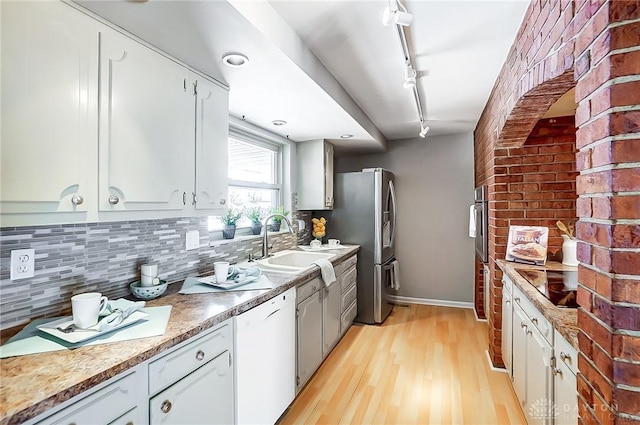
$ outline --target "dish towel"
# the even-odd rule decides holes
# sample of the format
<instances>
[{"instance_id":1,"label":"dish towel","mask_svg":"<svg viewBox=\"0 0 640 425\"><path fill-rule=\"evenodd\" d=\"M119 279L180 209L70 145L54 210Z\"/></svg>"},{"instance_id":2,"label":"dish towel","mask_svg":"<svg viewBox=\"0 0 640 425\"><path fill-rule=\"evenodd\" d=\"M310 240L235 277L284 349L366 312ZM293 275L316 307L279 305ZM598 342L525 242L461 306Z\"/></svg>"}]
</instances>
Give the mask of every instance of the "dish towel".
<instances>
[{"instance_id":1,"label":"dish towel","mask_svg":"<svg viewBox=\"0 0 640 425\"><path fill-rule=\"evenodd\" d=\"M476 229L475 210L475 206L471 204L469 211L469 237L474 238L476 237Z\"/></svg>"},{"instance_id":2,"label":"dish towel","mask_svg":"<svg viewBox=\"0 0 640 425\"><path fill-rule=\"evenodd\" d=\"M124 321L129 315L145 306L145 301L140 301L134 302L122 298L117 300L110 300L103 315L107 315L101 319L98 324L98 331L103 332L112 329Z\"/></svg>"},{"instance_id":3,"label":"dish towel","mask_svg":"<svg viewBox=\"0 0 640 425\"><path fill-rule=\"evenodd\" d=\"M394 260L391 265L392 265L392 276L391 283L392 289L398 290L400 289L399 266L399 262L398 260Z\"/></svg>"},{"instance_id":4,"label":"dish towel","mask_svg":"<svg viewBox=\"0 0 640 425\"><path fill-rule=\"evenodd\" d=\"M335 271L331 262L325 259L319 259L313 262L319 267L320 267L322 278L324 282L327 287L336 281Z\"/></svg>"}]
</instances>

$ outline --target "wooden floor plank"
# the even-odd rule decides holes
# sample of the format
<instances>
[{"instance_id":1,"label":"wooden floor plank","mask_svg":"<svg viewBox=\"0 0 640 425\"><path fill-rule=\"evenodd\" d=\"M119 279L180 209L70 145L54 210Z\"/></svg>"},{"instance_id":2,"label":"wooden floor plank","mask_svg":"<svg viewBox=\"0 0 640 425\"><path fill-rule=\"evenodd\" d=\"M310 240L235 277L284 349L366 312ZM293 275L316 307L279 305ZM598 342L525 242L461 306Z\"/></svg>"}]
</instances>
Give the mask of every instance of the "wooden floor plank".
<instances>
[{"instance_id":1,"label":"wooden floor plank","mask_svg":"<svg viewBox=\"0 0 640 425\"><path fill-rule=\"evenodd\" d=\"M353 325L347 333L280 420L279 425L302 424L410 424L524 424L525 420L506 374L492 370L487 363L485 351L488 347L486 323L476 321L472 310L430 306L411 305L396 307L382 326Z\"/></svg>"}]
</instances>

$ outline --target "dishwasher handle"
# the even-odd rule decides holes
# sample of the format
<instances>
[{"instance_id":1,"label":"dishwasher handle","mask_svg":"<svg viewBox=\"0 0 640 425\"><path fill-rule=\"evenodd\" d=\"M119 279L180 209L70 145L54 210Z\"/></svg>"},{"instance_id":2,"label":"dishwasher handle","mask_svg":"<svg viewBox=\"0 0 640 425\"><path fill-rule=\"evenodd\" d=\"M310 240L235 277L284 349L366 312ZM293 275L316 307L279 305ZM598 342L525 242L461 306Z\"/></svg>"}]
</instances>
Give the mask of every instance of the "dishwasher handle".
<instances>
[{"instance_id":1,"label":"dishwasher handle","mask_svg":"<svg viewBox=\"0 0 640 425\"><path fill-rule=\"evenodd\" d=\"M265 317L265 320L272 316L276 313L280 311L280 308L277 309L269 314L269 315Z\"/></svg>"}]
</instances>

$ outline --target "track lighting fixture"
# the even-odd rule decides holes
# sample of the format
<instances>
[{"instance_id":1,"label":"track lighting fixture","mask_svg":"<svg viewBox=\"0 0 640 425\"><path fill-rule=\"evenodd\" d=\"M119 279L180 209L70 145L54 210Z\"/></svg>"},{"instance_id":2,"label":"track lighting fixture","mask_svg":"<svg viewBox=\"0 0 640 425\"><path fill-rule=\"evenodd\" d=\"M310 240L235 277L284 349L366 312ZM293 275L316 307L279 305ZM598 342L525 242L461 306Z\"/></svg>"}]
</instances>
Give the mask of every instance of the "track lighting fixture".
<instances>
[{"instance_id":1,"label":"track lighting fixture","mask_svg":"<svg viewBox=\"0 0 640 425\"><path fill-rule=\"evenodd\" d=\"M413 19L413 15L407 11L407 9L401 4L399 0L389 0L389 6L385 7L382 19L383 25L388 26L394 24L402 26L410 26Z\"/></svg>"},{"instance_id":2,"label":"track lighting fixture","mask_svg":"<svg viewBox=\"0 0 640 425\"><path fill-rule=\"evenodd\" d=\"M420 124L421 131L420 131L419 135L421 138L425 138L430 129L430 127L425 125L423 120Z\"/></svg>"},{"instance_id":3,"label":"track lighting fixture","mask_svg":"<svg viewBox=\"0 0 640 425\"><path fill-rule=\"evenodd\" d=\"M417 74L416 70L412 67L410 62L408 60L406 63L404 77L403 87L406 88L411 88L415 87L416 83L416 78Z\"/></svg>"}]
</instances>

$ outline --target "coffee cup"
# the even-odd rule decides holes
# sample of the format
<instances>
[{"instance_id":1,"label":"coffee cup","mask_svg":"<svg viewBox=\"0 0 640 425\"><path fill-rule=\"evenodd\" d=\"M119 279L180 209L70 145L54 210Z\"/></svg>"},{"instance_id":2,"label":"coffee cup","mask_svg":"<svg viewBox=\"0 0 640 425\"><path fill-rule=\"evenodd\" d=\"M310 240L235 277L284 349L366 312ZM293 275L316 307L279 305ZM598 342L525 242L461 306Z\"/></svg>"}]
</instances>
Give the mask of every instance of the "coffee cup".
<instances>
[{"instance_id":1,"label":"coffee cup","mask_svg":"<svg viewBox=\"0 0 640 425\"><path fill-rule=\"evenodd\" d=\"M311 249L312 248L320 248L322 244L320 240L315 239L310 242Z\"/></svg>"},{"instance_id":2,"label":"coffee cup","mask_svg":"<svg viewBox=\"0 0 640 425\"><path fill-rule=\"evenodd\" d=\"M331 247L336 247L340 245L341 241L338 239L328 239L328 246Z\"/></svg>"},{"instance_id":3,"label":"coffee cup","mask_svg":"<svg viewBox=\"0 0 640 425\"><path fill-rule=\"evenodd\" d=\"M230 267L229 262L224 261L220 261L218 262L214 262L214 271L216 279L217 282L221 283L226 281L229 274L229 269Z\"/></svg>"},{"instance_id":4,"label":"coffee cup","mask_svg":"<svg viewBox=\"0 0 640 425\"><path fill-rule=\"evenodd\" d=\"M90 293L84 293L76 295L71 298L73 321L78 328L85 329L97 324L99 315L106 310L108 302L108 298L96 292L92 292Z\"/></svg>"},{"instance_id":5,"label":"coffee cup","mask_svg":"<svg viewBox=\"0 0 640 425\"><path fill-rule=\"evenodd\" d=\"M142 274L141 279L140 286L146 287L156 285L160 283L159 279L155 276L150 276Z\"/></svg>"}]
</instances>

